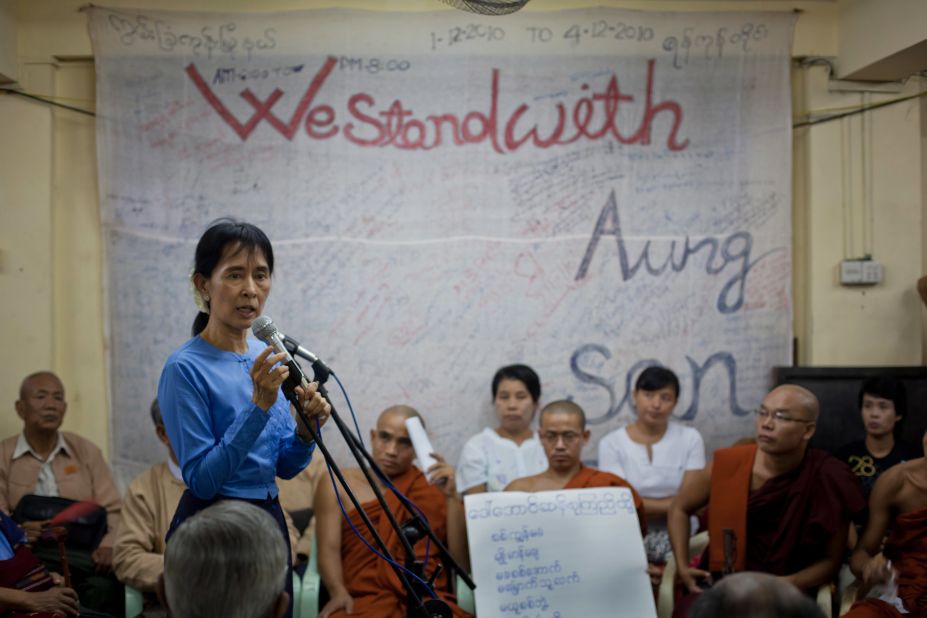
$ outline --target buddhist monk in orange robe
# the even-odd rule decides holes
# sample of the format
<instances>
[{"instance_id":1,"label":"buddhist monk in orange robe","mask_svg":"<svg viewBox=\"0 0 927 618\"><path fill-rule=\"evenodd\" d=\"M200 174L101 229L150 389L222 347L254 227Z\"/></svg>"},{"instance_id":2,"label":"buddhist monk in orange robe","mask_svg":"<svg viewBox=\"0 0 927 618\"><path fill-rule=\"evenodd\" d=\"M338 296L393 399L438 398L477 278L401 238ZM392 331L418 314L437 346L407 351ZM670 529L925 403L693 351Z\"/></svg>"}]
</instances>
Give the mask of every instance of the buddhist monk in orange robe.
<instances>
[{"instance_id":1,"label":"buddhist monk in orange robe","mask_svg":"<svg viewBox=\"0 0 927 618\"><path fill-rule=\"evenodd\" d=\"M320 618L338 617L401 618L407 611L407 592L393 568L384 560L375 555L355 534L352 525L372 547L378 547L342 487L337 498L331 483L322 482L315 496L320 575L330 595L329 601L319 614ZM381 413L371 437L373 458L393 485L422 512L439 539L446 544L448 524L461 525L463 514L461 498L457 494L453 468L439 455L433 454L438 461L426 475L413 466L415 455L404 421L413 416L421 418L415 410L406 406L394 406ZM405 549L360 469L344 470L346 480L397 562L404 564ZM431 578L440 560L436 547L423 539L414 546L418 559L425 562L425 578ZM432 587L450 607L456 617L470 616L453 603L453 596L447 590L447 570L442 570ZM394 493L380 486L390 510L401 525L412 517ZM452 538L449 548L456 560L460 551ZM342 516L338 497L349 515L350 525Z\"/></svg>"},{"instance_id":2,"label":"buddhist monk in orange robe","mask_svg":"<svg viewBox=\"0 0 927 618\"><path fill-rule=\"evenodd\" d=\"M616 475L584 466L581 461L582 448L588 443L590 435L582 408L572 401L560 400L548 404L540 413L538 434L549 463L548 469L539 474L514 480L504 490L529 492L600 487L628 487L632 493L642 533L646 534L646 520L641 498L629 483Z\"/></svg>"},{"instance_id":3,"label":"buddhist monk in orange robe","mask_svg":"<svg viewBox=\"0 0 927 618\"><path fill-rule=\"evenodd\" d=\"M899 464L885 471L875 483L870 499L869 520L851 560L851 568L866 588L886 582L894 572L898 598L908 613L903 614L897 606L878 598L869 598L855 604L845 616L852 618L897 618L903 616L914 618L927 618L927 432L924 433L923 442L925 456ZM881 551L882 540L891 523L891 531Z\"/></svg>"},{"instance_id":4,"label":"buddhist monk in orange robe","mask_svg":"<svg viewBox=\"0 0 927 618\"><path fill-rule=\"evenodd\" d=\"M779 576L802 590L811 591L832 579L842 563L851 519L866 508L861 486L846 464L817 449L809 449L807 445L814 433L820 405L812 392L795 385L783 385L768 392L756 414L756 444L717 450L706 468L687 477L668 511L668 529L680 580L690 595L677 604L673 615L685 615L700 589L697 579L709 582L722 573L747 570L764 572ZM689 516L708 504L709 547L707 564L703 561L702 568L691 568L688 548L690 531ZM733 539L726 554L724 540L726 532Z\"/></svg>"}]
</instances>

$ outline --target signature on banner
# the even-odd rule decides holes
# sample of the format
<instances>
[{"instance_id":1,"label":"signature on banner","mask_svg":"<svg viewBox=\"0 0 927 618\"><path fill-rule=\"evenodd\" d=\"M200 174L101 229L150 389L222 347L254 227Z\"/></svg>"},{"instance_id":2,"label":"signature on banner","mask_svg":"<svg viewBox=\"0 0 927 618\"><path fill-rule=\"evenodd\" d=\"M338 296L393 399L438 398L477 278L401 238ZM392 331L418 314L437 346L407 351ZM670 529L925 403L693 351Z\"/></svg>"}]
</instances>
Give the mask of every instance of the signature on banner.
<instances>
[{"instance_id":1,"label":"signature on banner","mask_svg":"<svg viewBox=\"0 0 927 618\"><path fill-rule=\"evenodd\" d=\"M227 56L232 59L239 57L251 59L254 53L273 50L277 45L275 28L265 28L257 35L237 37L232 34L239 28L235 22L227 22L214 26L205 26L196 31L179 33L174 31L173 26L161 20L150 18L144 15L128 15L120 13L112 13L108 20L110 28L116 32L122 45L128 47L138 44L152 46L161 52L172 52L178 50L187 50L195 56L204 56L210 59L216 56Z\"/></svg>"}]
</instances>

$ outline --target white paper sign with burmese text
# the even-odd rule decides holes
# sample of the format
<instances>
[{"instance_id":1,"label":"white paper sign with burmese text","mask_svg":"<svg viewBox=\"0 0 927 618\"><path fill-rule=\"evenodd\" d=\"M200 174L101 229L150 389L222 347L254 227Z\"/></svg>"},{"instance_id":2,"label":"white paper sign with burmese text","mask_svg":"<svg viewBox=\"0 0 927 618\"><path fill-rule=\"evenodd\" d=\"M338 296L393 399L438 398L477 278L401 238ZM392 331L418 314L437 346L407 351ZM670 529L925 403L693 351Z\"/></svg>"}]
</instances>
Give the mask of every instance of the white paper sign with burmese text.
<instances>
[{"instance_id":1,"label":"white paper sign with burmese text","mask_svg":"<svg viewBox=\"0 0 927 618\"><path fill-rule=\"evenodd\" d=\"M477 586L475 593L477 615L481 616L535 618L611 617L646 618L656 614L638 520L631 492L625 488L591 488L530 493L518 492L488 493L465 496L465 511L473 578Z\"/></svg>"}]
</instances>

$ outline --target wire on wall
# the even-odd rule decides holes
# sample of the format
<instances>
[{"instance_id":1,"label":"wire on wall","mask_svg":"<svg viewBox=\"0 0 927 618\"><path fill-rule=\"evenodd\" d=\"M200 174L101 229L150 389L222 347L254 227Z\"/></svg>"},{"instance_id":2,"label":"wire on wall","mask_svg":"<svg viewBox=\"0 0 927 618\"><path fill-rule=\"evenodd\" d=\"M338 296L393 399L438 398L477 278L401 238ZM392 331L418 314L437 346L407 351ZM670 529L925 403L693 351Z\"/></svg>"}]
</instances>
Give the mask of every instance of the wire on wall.
<instances>
[{"instance_id":1,"label":"wire on wall","mask_svg":"<svg viewBox=\"0 0 927 618\"><path fill-rule=\"evenodd\" d=\"M56 107L79 113L93 117L96 117L96 113L93 111L64 104L49 98L36 95L16 90L4 89L0 91L1 92L8 95L14 95L22 97Z\"/></svg>"},{"instance_id":2,"label":"wire on wall","mask_svg":"<svg viewBox=\"0 0 927 618\"><path fill-rule=\"evenodd\" d=\"M864 247L865 255L874 256L875 230L874 231L875 222L874 175L874 140L873 136L875 117L862 116L865 122L863 135L864 145L864 153L869 155L864 162L863 176L865 184L864 195L867 202L868 214L868 222L866 229L868 238L864 240ZM864 103L868 103L871 97L870 93L864 93Z\"/></svg>"},{"instance_id":3,"label":"wire on wall","mask_svg":"<svg viewBox=\"0 0 927 618\"><path fill-rule=\"evenodd\" d=\"M927 90L914 94L880 102L875 104L851 108L844 112L812 120L793 122L792 128L794 129L812 126L873 110L922 97L927 96ZM6 89L0 89L0 93L19 96L93 117L97 114L93 111L62 104L52 98L40 96L16 90ZM819 112L806 113L806 116Z\"/></svg>"},{"instance_id":4,"label":"wire on wall","mask_svg":"<svg viewBox=\"0 0 927 618\"><path fill-rule=\"evenodd\" d=\"M840 134L841 142L841 197L843 217L843 249L844 259L849 259L854 253L853 241L852 190L852 166L851 162L852 154L852 136L849 118L841 118Z\"/></svg>"},{"instance_id":5,"label":"wire on wall","mask_svg":"<svg viewBox=\"0 0 927 618\"><path fill-rule=\"evenodd\" d=\"M811 126L844 118L907 101L922 97L927 96L927 90L913 94L868 105L863 105L842 113L838 113L821 118L793 123L793 129L801 128ZM811 112L805 116L815 113Z\"/></svg>"}]
</instances>

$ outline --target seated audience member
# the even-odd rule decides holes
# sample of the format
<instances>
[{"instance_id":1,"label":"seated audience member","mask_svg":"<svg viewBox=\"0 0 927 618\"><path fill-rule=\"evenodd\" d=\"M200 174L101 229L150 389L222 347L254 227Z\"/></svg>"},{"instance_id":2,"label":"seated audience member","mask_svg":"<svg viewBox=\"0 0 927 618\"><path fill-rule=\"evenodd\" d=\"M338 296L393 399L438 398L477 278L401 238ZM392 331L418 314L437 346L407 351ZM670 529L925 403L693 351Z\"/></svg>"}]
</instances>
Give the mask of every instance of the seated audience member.
<instances>
[{"instance_id":1,"label":"seated audience member","mask_svg":"<svg viewBox=\"0 0 927 618\"><path fill-rule=\"evenodd\" d=\"M581 459L583 447L588 443L590 433L586 427L585 414L581 407L571 401L559 400L546 405L540 414L538 435L543 445L548 465L546 470L538 474L514 480L504 490L529 492L600 487L626 487L631 489L637 511L642 534L646 534L646 520L641 498L630 484L618 476L583 465Z\"/></svg>"},{"instance_id":2,"label":"seated audience member","mask_svg":"<svg viewBox=\"0 0 927 618\"><path fill-rule=\"evenodd\" d=\"M542 472L547 466L544 451L531 428L531 424L538 407L541 390L539 377L530 367L520 364L501 367L493 378L491 391L499 425L494 429L486 428L480 433L472 437L464 444L457 468L457 489L464 495L483 492L501 491L514 479Z\"/></svg>"},{"instance_id":3,"label":"seated audience member","mask_svg":"<svg viewBox=\"0 0 927 618\"><path fill-rule=\"evenodd\" d=\"M292 542L295 556L294 569L304 566L310 558L315 537L314 496L320 480L328 481L327 469L324 458L320 452L316 452L308 466L293 478L286 480L277 478L280 505L293 521L297 539Z\"/></svg>"},{"instance_id":4,"label":"seated audience member","mask_svg":"<svg viewBox=\"0 0 927 618\"><path fill-rule=\"evenodd\" d=\"M870 509L868 522L851 560L851 568L866 587L884 584L894 576L894 584L897 588L897 600L889 597L868 598L855 604L849 613L845 614L848 618L889 618L907 615L916 618L927 616L927 457L927 431L923 437L923 457L911 460L893 467L880 476L873 489L870 500ZM888 537L883 544L883 539L888 531Z\"/></svg>"},{"instance_id":5,"label":"seated audience member","mask_svg":"<svg viewBox=\"0 0 927 618\"><path fill-rule=\"evenodd\" d=\"M63 578L58 574L49 572L28 546L25 531L21 528L6 514L0 511L0 615L11 618L29 617L34 618L51 618L61 616L77 616L79 608L77 593L72 589L64 586Z\"/></svg>"},{"instance_id":6,"label":"seated audience member","mask_svg":"<svg viewBox=\"0 0 927 618\"><path fill-rule=\"evenodd\" d=\"M668 527L679 578L689 592L697 593L701 590L696 580L710 581L722 573L747 570L764 572L779 576L805 591L811 591L831 580L842 562L851 518L864 509L865 504L859 484L846 465L823 451L807 447L814 432L819 412L818 400L810 391L795 385L782 385L768 393L756 413L755 427L757 444L717 450L706 468L687 478L668 511ZM699 569L691 567L688 548L690 528L689 516L708 504L709 549ZM678 615L685 615L694 598L692 593L676 606Z\"/></svg>"},{"instance_id":7,"label":"seated audience member","mask_svg":"<svg viewBox=\"0 0 927 618\"><path fill-rule=\"evenodd\" d=\"M240 500L226 500L205 508L186 520L176 529L167 545L164 560L164 570L157 592L172 618L279 618L286 613L289 601L284 581L288 577L287 548L276 521L270 514L256 506Z\"/></svg>"},{"instance_id":8,"label":"seated audience member","mask_svg":"<svg viewBox=\"0 0 927 618\"><path fill-rule=\"evenodd\" d=\"M337 497L331 483L323 480L319 485L315 501L317 523L319 572L331 598L319 614L320 618L346 615L375 618L406 615L407 593L391 566L374 554L352 529L352 525L371 545L376 546L362 519L339 484ZM415 453L405 425L405 419L421 416L412 407L394 405L381 413L371 434L372 456L390 482L422 512L439 539L446 540L448 528L463 530L463 506L454 481L454 469L437 454L432 454L438 462L429 469L428 476L413 466ZM344 475L354 494L394 557L401 562L406 558L398 538L367 480L359 469L347 469ZM433 575L440 559L435 547L422 540L414 546L419 560L429 556L425 569L426 580ZM434 589L450 607L455 616L469 616L453 603L447 590L447 569L442 569L433 585ZM400 524L411 517L393 492L380 485L389 509ZM449 549L458 561L463 553L459 538L450 538ZM347 512L350 522L343 519L340 503Z\"/></svg>"},{"instance_id":9,"label":"seated audience member","mask_svg":"<svg viewBox=\"0 0 927 618\"><path fill-rule=\"evenodd\" d=\"M168 459L149 468L130 483L123 501L122 516L113 551L114 570L119 580L144 592L154 592L164 564L165 539L175 511L186 486L183 480L177 459L166 432L157 398L150 407L150 413L156 434L168 450ZM298 536L289 517L285 517L290 533L291 546L295 547ZM155 602L154 598L146 598L146 606Z\"/></svg>"},{"instance_id":10,"label":"seated audience member","mask_svg":"<svg viewBox=\"0 0 927 618\"><path fill-rule=\"evenodd\" d=\"M848 444L837 451L836 456L848 464L861 482L864 494L867 499L878 476L894 465L920 456L916 449L900 440L903 419L907 412L906 389L902 382L886 376L880 376L868 379L862 384L858 397L859 407L866 433L865 439Z\"/></svg>"},{"instance_id":11,"label":"seated audience member","mask_svg":"<svg viewBox=\"0 0 927 618\"><path fill-rule=\"evenodd\" d=\"M644 370L637 379L632 397L637 418L633 423L609 433L600 440L598 450L598 468L626 479L641 495L648 520L648 533L644 541L648 561L657 565L665 564L670 549L666 523L666 513L686 475L705 466L705 450L702 438L698 431L669 419L679 399L679 382L677 376L669 369L653 366Z\"/></svg>"},{"instance_id":12,"label":"seated audience member","mask_svg":"<svg viewBox=\"0 0 927 618\"><path fill-rule=\"evenodd\" d=\"M796 587L772 575L754 572L742 572L725 578L715 586L699 596L689 614L690 618L825 618L816 604Z\"/></svg>"},{"instance_id":13,"label":"seated audience member","mask_svg":"<svg viewBox=\"0 0 927 618\"><path fill-rule=\"evenodd\" d=\"M138 476L130 483L123 501L122 519L114 547L113 558L114 570L120 581L145 592L154 592L164 565L165 536L181 496L186 487L182 479L179 465L166 433L157 399L151 405L150 412L157 436L167 449L168 459L152 466Z\"/></svg>"},{"instance_id":14,"label":"seated audience member","mask_svg":"<svg viewBox=\"0 0 927 618\"><path fill-rule=\"evenodd\" d=\"M99 449L89 441L71 432L59 431L67 408L64 387L58 377L51 372L43 371L25 377L20 388L20 397L14 406L23 423L23 433L0 441L0 510L12 514L23 497L30 494L42 497L59 497L77 501L92 501L106 509L107 531L96 548L88 552L69 548L69 564L74 586L80 596L82 604L92 609L112 613L122 606L122 591L112 574L112 548L120 518L121 501L110 471ZM35 552L54 570L61 570L57 547L35 546ZM23 525L30 543L36 541L46 521L23 521Z\"/></svg>"}]
</instances>

